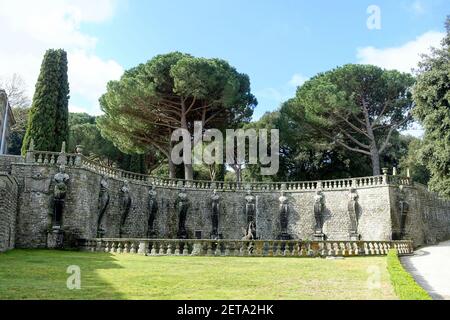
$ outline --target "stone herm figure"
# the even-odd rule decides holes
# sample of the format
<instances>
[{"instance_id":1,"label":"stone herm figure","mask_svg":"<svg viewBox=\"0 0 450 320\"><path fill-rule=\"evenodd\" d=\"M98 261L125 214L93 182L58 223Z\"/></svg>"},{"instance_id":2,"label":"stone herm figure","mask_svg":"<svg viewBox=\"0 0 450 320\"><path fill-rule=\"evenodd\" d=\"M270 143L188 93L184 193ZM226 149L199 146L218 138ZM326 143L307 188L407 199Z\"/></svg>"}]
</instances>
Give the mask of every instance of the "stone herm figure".
<instances>
[{"instance_id":1,"label":"stone herm figure","mask_svg":"<svg viewBox=\"0 0 450 320\"><path fill-rule=\"evenodd\" d=\"M247 229L242 228L244 232L244 238L243 236L242 240L253 240L257 238L255 238L256 232L256 226L254 222L255 221L250 221L247 227Z\"/></svg>"},{"instance_id":2,"label":"stone herm figure","mask_svg":"<svg viewBox=\"0 0 450 320\"><path fill-rule=\"evenodd\" d=\"M54 227L61 227L65 200L67 193L67 184L70 179L69 175L65 171L65 166L61 165L59 168L59 172L55 174L53 179L55 184L54 189L54 209L52 225Z\"/></svg>"},{"instance_id":3,"label":"stone herm figure","mask_svg":"<svg viewBox=\"0 0 450 320\"><path fill-rule=\"evenodd\" d=\"M247 219L247 225L248 229L250 227L250 223L253 222L254 227L252 232L253 238L254 239L256 239L256 199L254 195L252 195L251 190L247 190L247 194L245 197L246 204L245 205L245 212Z\"/></svg>"},{"instance_id":4,"label":"stone herm figure","mask_svg":"<svg viewBox=\"0 0 450 320\"><path fill-rule=\"evenodd\" d=\"M180 191L177 198L176 203L176 207L178 208L179 216L179 222L178 231L177 235L178 239L186 239L187 237L186 223L187 215L189 207L189 201L187 197L186 189L183 187Z\"/></svg>"},{"instance_id":5,"label":"stone herm figure","mask_svg":"<svg viewBox=\"0 0 450 320\"><path fill-rule=\"evenodd\" d=\"M130 194L129 184L127 180L125 180L123 185L120 191L121 191L122 196L121 194L121 212L122 210L120 229L119 237L122 237L123 232L123 228L130 211L131 207L132 201Z\"/></svg>"},{"instance_id":6,"label":"stone herm figure","mask_svg":"<svg viewBox=\"0 0 450 320\"><path fill-rule=\"evenodd\" d=\"M316 195L314 197L314 215L316 224L315 225L315 234L319 235L323 235L323 222L324 224L323 218L324 200L324 196L321 189L320 191L320 189L316 191Z\"/></svg>"},{"instance_id":7,"label":"stone herm figure","mask_svg":"<svg viewBox=\"0 0 450 320\"><path fill-rule=\"evenodd\" d=\"M291 237L288 233L288 229L289 207L289 200L284 191L282 191L280 196L279 199L279 218L280 222L281 234L279 235L279 239L283 240L287 240L291 239Z\"/></svg>"},{"instance_id":8,"label":"stone herm figure","mask_svg":"<svg viewBox=\"0 0 450 320\"><path fill-rule=\"evenodd\" d=\"M405 195L403 189L400 189L400 192L398 198L398 203L400 215L400 239L403 239L406 233L406 219L408 215L409 209L409 205L405 200Z\"/></svg>"},{"instance_id":9,"label":"stone herm figure","mask_svg":"<svg viewBox=\"0 0 450 320\"><path fill-rule=\"evenodd\" d=\"M218 195L216 190L214 188L213 193L211 197L211 213L212 227L211 238L214 239L218 239L219 237L218 227L219 221L219 206L220 196Z\"/></svg>"},{"instance_id":10,"label":"stone herm figure","mask_svg":"<svg viewBox=\"0 0 450 320\"><path fill-rule=\"evenodd\" d=\"M289 201L284 192L283 190L280 197L279 198L280 205L279 206L280 221L281 231L283 233L287 233L288 223L289 203Z\"/></svg>"},{"instance_id":11,"label":"stone herm figure","mask_svg":"<svg viewBox=\"0 0 450 320\"><path fill-rule=\"evenodd\" d=\"M354 189L353 187L349 189L348 202L348 213L350 218L351 224L351 232L350 237L354 240L359 240L358 229L359 220L358 203L358 195L355 188Z\"/></svg>"},{"instance_id":12,"label":"stone herm figure","mask_svg":"<svg viewBox=\"0 0 450 320\"><path fill-rule=\"evenodd\" d=\"M247 222L254 221L255 221L256 211L256 199L254 195L252 195L251 190L247 190L247 194L245 197L246 204L245 205L245 211L247 218Z\"/></svg>"},{"instance_id":13,"label":"stone herm figure","mask_svg":"<svg viewBox=\"0 0 450 320\"><path fill-rule=\"evenodd\" d=\"M101 178L100 185L100 189L98 203L98 212L97 231L97 235L99 238L103 237L103 236L105 232L104 228L102 228L102 221L105 214L108 208L110 199L109 191L108 182L104 176Z\"/></svg>"},{"instance_id":14,"label":"stone herm figure","mask_svg":"<svg viewBox=\"0 0 450 320\"><path fill-rule=\"evenodd\" d=\"M156 197L157 194L153 185L151 185L149 190L148 193L148 208L147 235L148 238L153 238L157 235L154 229L154 220L155 220L158 209L158 205Z\"/></svg>"}]
</instances>

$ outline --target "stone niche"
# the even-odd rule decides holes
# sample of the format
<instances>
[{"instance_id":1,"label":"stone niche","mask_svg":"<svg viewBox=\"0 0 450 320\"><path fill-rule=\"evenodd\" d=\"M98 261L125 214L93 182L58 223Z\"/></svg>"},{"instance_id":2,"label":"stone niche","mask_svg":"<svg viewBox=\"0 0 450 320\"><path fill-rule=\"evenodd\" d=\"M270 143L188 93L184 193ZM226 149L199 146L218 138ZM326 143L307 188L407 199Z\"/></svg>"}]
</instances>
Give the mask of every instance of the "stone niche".
<instances>
[{"instance_id":1,"label":"stone niche","mask_svg":"<svg viewBox=\"0 0 450 320\"><path fill-rule=\"evenodd\" d=\"M94 167L79 165L70 165L65 169L69 177L61 228L64 232L64 242L76 245L78 239L92 239L98 237L99 205L102 177L107 179L108 205L101 220L103 238L149 238L149 207L150 187L154 186L153 198L156 203L151 233L151 238L176 239L179 231L179 210L177 202L181 187L165 179L144 181L138 176L134 178L130 173L123 177L112 170L98 170ZM189 203L185 225L187 239L201 238L210 240L213 229L212 200L214 188L219 199L216 237L223 239L242 239L248 232L248 218L246 212L246 198L249 188L254 199L255 209L256 238L263 240L277 239L282 234L289 235L290 239L314 240L316 223L314 209L319 183L308 182L292 184L275 183L262 186L256 183L238 187L222 183L186 185L185 191ZM361 240L372 241L391 240L398 227L398 183L388 183L380 177L373 177L321 182L322 196L322 233L327 240L354 240L355 232L354 222L349 212L349 195L351 182L357 195L357 235ZM47 247L50 226L54 183L53 178L58 170L57 164L29 163L12 163L11 175L3 174L1 182L16 187L8 187L7 198L2 197L1 204L9 209L0 211L4 216L7 211L8 221L16 221L9 230L1 221L0 242L5 246L5 238L13 238L15 247ZM449 237L450 203L438 199L423 188L411 184L403 189L405 201L409 204L408 214L404 222L404 237L413 240L416 245ZM280 221L280 197L283 188L287 209L287 230L283 230ZM123 218L123 188L128 179L128 193L131 200L127 216ZM8 205L3 199L9 199Z\"/></svg>"}]
</instances>

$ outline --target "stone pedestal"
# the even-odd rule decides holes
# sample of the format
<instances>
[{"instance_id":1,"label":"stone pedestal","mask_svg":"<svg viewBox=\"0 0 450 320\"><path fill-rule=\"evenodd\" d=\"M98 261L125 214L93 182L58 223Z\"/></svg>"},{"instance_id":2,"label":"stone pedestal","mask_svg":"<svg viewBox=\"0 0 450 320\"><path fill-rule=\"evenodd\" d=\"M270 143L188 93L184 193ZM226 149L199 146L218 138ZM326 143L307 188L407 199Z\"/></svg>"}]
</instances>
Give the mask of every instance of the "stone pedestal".
<instances>
[{"instance_id":1,"label":"stone pedestal","mask_svg":"<svg viewBox=\"0 0 450 320\"><path fill-rule=\"evenodd\" d=\"M220 233L218 234L211 233L210 235L210 239L213 240L218 240L223 239L223 234Z\"/></svg>"},{"instance_id":2,"label":"stone pedestal","mask_svg":"<svg viewBox=\"0 0 450 320\"><path fill-rule=\"evenodd\" d=\"M52 249L61 249L63 248L64 240L64 234L63 230L60 227L56 226L52 228L52 231L48 232L47 237L47 248Z\"/></svg>"},{"instance_id":3,"label":"stone pedestal","mask_svg":"<svg viewBox=\"0 0 450 320\"><path fill-rule=\"evenodd\" d=\"M177 234L177 238L180 239L187 239L187 234L186 230L179 230Z\"/></svg>"},{"instance_id":4,"label":"stone pedestal","mask_svg":"<svg viewBox=\"0 0 450 320\"><path fill-rule=\"evenodd\" d=\"M201 255L202 250L202 246L201 243L194 243L192 252L191 253L192 256L196 256Z\"/></svg>"},{"instance_id":5,"label":"stone pedestal","mask_svg":"<svg viewBox=\"0 0 450 320\"><path fill-rule=\"evenodd\" d=\"M277 240L292 240L292 236L290 234L286 233L282 233L278 235Z\"/></svg>"},{"instance_id":6,"label":"stone pedestal","mask_svg":"<svg viewBox=\"0 0 450 320\"><path fill-rule=\"evenodd\" d=\"M318 232L314 233L314 240L317 241L324 241L325 239L325 234L321 232Z\"/></svg>"},{"instance_id":7,"label":"stone pedestal","mask_svg":"<svg viewBox=\"0 0 450 320\"><path fill-rule=\"evenodd\" d=\"M103 228L99 228L97 231L97 238L103 238L106 232L105 231Z\"/></svg>"},{"instance_id":8,"label":"stone pedestal","mask_svg":"<svg viewBox=\"0 0 450 320\"><path fill-rule=\"evenodd\" d=\"M356 232L351 232L350 235L350 240L353 241L359 241L360 239L360 235Z\"/></svg>"}]
</instances>

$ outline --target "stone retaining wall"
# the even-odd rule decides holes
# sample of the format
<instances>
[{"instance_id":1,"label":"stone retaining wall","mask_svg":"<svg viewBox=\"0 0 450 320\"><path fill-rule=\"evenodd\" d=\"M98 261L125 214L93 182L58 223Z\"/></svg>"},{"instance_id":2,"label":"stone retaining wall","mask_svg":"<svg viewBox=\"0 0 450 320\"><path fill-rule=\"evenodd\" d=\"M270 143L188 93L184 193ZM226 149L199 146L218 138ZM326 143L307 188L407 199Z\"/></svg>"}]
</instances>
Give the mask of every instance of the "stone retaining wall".
<instances>
[{"instance_id":1,"label":"stone retaining wall","mask_svg":"<svg viewBox=\"0 0 450 320\"><path fill-rule=\"evenodd\" d=\"M16 229L17 201L18 197L18 187L15 178L4 172L0 172L0 252L2 252L14 248L15 245Z\"/></svg>"},{"instance_id":2,"label":"stone retaining wall","mask_svg":"<svg viewBox=\"0 0 450 320\"><path fill-rule=\"evenodd\" d=\"M91 239L96 237L101 176L106 176L110 200L102 225L106 232L104 236L110 238L119 237L122 208L122 188L128 180L132 202L129 215L123 227L122 238L147 238L148 203L150 186L155 186L158 209L154 223L156 238L176 239L178 228L178 210L174 204L181 188L185 188L190 203L186 224L188 238L208 239L212 230L211 207L211 197L215 188L220 197L219 208L219 232L224 239L242 239L247 225L245 208L247 189L256 197L256 234L259 239L266 240L275 239L280 235L279 199L282 190L289 199L288 232L295 240L314 240L314 199L318 190L322 190L324 207L324 223L323 230L328 240L351 241L351 219L349 209L350 186L357 195L357 204L359 220L358 231L361 241L390 241L396 237L413 240L415 246L441 240L450 236L450 203L437 198L421 186L415 184L408 178L387 175L371 177L321 181L278 183L245 183L241 184L204 181L180 181L136 174L101 166L77 154L38 152L28 152L26 161L11 164L11 174L17 181L19 187L16 241L16 247L37 248L47 246L48 235L51 230L51 217L53 206L54 177L61 162L67 166L66 172L70 177L63 218L63 226L66 244L74 244L79 239ZM402 229L400 201L407 203L407 217Z\"/></svg>"}]
</instances>

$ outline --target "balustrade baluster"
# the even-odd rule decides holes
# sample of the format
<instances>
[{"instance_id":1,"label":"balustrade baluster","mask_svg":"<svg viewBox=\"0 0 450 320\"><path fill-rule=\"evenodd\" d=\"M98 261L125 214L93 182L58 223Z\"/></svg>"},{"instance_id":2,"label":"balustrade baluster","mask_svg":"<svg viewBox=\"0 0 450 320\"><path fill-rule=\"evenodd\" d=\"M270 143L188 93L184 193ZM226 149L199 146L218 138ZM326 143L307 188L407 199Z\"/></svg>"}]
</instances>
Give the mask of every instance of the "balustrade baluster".
<instances>
[{"instance_id":1,"label":"balustrade baluster","mask_svg":"<svg viewBox=\"0 0 450 320\"><path fill-rule=\"evenodd\" d=\"M147 252L148 242L144 241L140 241L139 243L138 254L143 255L145 255Z\"/></svg>"},{"instance_id":2,"label":"balustrade baluster","mask_svg":"<svg viewBox=\"0 0 450 320\"><path fill-rule=\"evenodd\" d=\"M374 246L372 242L369 242L369 250L371 255L374 255L375 253L375 251Z\"/></svg>"},{"instance_id":3,"label":"balustrade baluster","mask_svg":"<svg viewBox=\"0 0 450 320\"><path fill-rule=\"evenodd\" d=\"M222 254L221 248L221 244L220 242L216 242L215 256L221 256Z\"/></svg>"},{"instance_id":4,"label":"balustrade baluster","mask_svg":"<svg viewBox=\"0 0 450 320\"><path fill-rule=\"evenodd\" d=\"M183 255L185 256L189 255L189 243L187 242L183 242Z\"/></svg>"},{"instance_id":5,"label":"balustrade baluster","mask_svg":"<svg viewBox=\"0 0 450 320\"><path fill-rule=\"evenodd\" d=\"M340 248L340 252L342 256L348 256L348 253L347 253L345 244L341 242L339 246Z\"/></svg>"},{"instance_id":6,"label":"balustrade baluster","mask_svg":"<svg viewBox=\"0 0 450 320\"><path fill-rule=\"evenodd\" d=\"M159 250L158 255L164 255L165 253L165 245L164 241L161 241L159 244Z\"/></svg>"},{"instance_id":7,"label":"balustrade baluster","mask_svg":"<svg viewBox=\"0 0 450 320\"><path fill-rule=\"evenodd\" d=\"M209 240L207 243L207 253L205 253L209 256L212 256L213 254L212 248L212 244Z\"/></svg>"},{"instance_id":8,"label":"balustrade baluster","mask_svg":"<svg viewBox=\"0 0 450 320\"><path fill-rule=\"evenodd\" d=\"M230 244L229 242L225 242L225 256L229 256L231 255L230 248Z\"/></svg>"},{"instance_id":9,"label":"balustrade baluster","mask_svg":"<svg viewBox=\"0 0 450 320\"><path fill-rule=\"evenodd\" d=\"M298 246L298 242L292 242L292 247L291 256L298 256L299 254Z\"/></svg>"},{"instance_id":10,"label":"balustrade baluster","mask_svg":"<svg viewBox=\"0 0 450 320\"><path fill-rule=\"evenodd\" d=\"M135 241L132 241L131 244L130 249L130 253L132 254L136 254L136 246Z\"/></svg>"},{"instance_id":11,"label":"balustrade baluster","mask_svg":"<svg viewBox=\"0 0 450 320\"><path fill-rule=\"evenodd\" d=\"M380 254L379 247L377 242L375 242L374 245L374 249L375 255L379 255Z\"/></svg>"}]
</instances>

